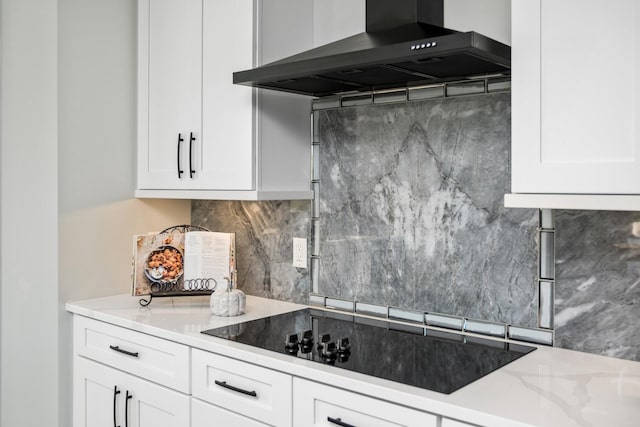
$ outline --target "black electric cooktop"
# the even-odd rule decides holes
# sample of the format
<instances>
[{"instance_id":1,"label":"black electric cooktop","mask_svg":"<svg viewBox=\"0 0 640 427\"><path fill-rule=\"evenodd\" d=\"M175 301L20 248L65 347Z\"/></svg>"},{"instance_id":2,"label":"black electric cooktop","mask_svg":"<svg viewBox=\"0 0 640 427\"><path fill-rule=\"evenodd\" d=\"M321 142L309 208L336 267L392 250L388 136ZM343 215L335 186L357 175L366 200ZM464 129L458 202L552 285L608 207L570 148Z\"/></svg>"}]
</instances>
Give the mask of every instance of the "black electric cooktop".
<instances>
[{"instance_id":1,"label":"black electric cooktop","mask_svg":"<svg viewBox=\"0 0 640 427\"><path fill-rule=\"evenodd\" d=\"M431 330L420 326L408 326L392 322L311 309L301 310L228 326L207 330L202 333L324 364L442 393L449 394L532 351L532 347Z\"/></svg>"}]
</instances>

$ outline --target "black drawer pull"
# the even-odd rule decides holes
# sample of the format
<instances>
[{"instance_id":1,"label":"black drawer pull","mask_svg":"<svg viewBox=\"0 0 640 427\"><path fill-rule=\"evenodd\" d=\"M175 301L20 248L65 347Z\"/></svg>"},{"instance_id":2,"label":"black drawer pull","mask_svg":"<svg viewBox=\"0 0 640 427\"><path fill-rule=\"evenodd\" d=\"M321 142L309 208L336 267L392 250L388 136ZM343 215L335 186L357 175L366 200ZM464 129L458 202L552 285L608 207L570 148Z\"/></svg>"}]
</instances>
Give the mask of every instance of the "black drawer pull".
<instances>
[{"instance_id":1,"label":"black drawer pull","mask_svg":"<svg viewBox=\"0 0 640 427\"><path fill-rule=\"evenodd\" d=\"M121 393L120 392L117 388L117 384L115 387L114 385L113 405L113 423L114 427L121 427L116 424L117 419L117 395Z\"/></svg>"},{"instance_id":2,"label":"black drawer pull","mask_svg":"<svg viewBox=\"0 0 640 427\"><path fill-rule=\"evenodd\" d=\"M128 415L129 407L129 399L133 398L133 395L128 393L130 392L127 389L126 393L125 406L125 427L128 427L128 419L129 413Z\"/></svg>"},{"instance_id":3,"label":"black drawer pull","mask_svg":"<svg viewBox=\"0 0 640 427\"><path fill-rule=\"evenodd\" d=\"M184 140L179 132L178 136L177 149L177 166L178 178L181 179L181 175L185 172L181 169L181 156L180 158L181 150L181 144Z\"/></svg>"},{"instance_id":4,"label":"black drawer pull","mask_svg":"<svg viewBox=\"0 0 640 427\"><path fill-rule=\"evenodd\" d=\"M215 384L219 386L223 387L236 392L248 395L253 397L257 397L257 393L254 391L250 391L235 387L227 384L226 381L221 381L215 380Z\"/></svg>"},{"instance_id":5,"label":"black drawer pull","mask_svg":"<svg viewBox=\"0 0 640 427\"><path fill-rule=\"evenodd\" d=\"M137 352L130 352L119 348L119 346L114 346L110 345L110 349L111 349L120 353L125 354L129 356L136 357L136 358L139 357L139 353Z\"/></svg>"},{"instance_id":6,"label":"black drawer pull","mask_svg":"<svg viewBox=\"0 0 640 427\"><path fill-rule=\"evenodd\" d=\"M354 425L348 424L342 421L341 418L335 418L327 417L327 420L331 423L344 427L355 427Z\"/></svg>"},{"instance_id":7,"label":"black drawer pull","mask_svg":"<svg viewBox=\"0 0 640 427\"><path fill-rule=\"evenodd\" d=\"M193 149L193 143L196 139L192 131L190 134L189 155L189 162L190 178L192 178L196 171L194 170L192 165Z\"/></svg>"}]
</instances>

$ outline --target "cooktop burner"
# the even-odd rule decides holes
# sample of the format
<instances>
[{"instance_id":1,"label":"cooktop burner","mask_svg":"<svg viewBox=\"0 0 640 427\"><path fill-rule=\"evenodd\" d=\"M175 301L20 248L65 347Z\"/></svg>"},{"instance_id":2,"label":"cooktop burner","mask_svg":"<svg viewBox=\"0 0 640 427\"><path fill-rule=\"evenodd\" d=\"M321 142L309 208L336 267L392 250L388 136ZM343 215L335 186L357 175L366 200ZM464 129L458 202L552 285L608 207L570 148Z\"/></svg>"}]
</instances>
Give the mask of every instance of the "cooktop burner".
<instances>
[{"instance_id":1,"label":"cooktop burner","mask_svg":"<svg viewBox=\"0 0 640 427\"><path fill-rule=\"evenodd\" d=\"M277 352L389 380L438 392L449 394L532 351L532 347L431 330L420 326L408 326L396 323L312 309L303 309L292 312L219 328L207 330L202 333Z\"/></svg>"}]
</instances>

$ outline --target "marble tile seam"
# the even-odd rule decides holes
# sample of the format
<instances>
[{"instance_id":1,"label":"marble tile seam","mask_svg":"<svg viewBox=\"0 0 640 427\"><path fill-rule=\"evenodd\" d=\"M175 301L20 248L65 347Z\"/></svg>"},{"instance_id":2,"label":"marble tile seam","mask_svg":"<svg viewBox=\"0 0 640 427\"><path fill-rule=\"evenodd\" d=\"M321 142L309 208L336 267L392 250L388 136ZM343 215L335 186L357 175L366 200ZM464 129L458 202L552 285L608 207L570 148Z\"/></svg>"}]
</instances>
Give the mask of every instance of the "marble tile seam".
<instances>
[{"instance_id":1,"label":"marble tile seam","mask_svg":"<svg viewBox=\"0 0 640 427\"><path fill-rule=\"evenodd\" d=\"M352 314L364 315L389 321L397 321L407 323L464 334L470 333L478 336L496 338L513 342L530 343L552 346L554 341L553 330L541 328L533 328L452 315L444 314L379 305L323 296L318 294L310 294L310 305Z\"/></svg>"},{"instance_id":2,"label":"marble tile seam","mask_svg":"<svg viewBox=\"0 0 640 427\"><path fill-rule=\"evenodd\" d=\"M538 297L537 324L538 328L552 331L554 330L555 290L556 269L555 271L556 258L555 247L556 243L554 214L553 210L541 209L539 212L539 226L537 231L538 237ZM552 333L552 344L555 341Z\"/></svg>"}]
</instances>

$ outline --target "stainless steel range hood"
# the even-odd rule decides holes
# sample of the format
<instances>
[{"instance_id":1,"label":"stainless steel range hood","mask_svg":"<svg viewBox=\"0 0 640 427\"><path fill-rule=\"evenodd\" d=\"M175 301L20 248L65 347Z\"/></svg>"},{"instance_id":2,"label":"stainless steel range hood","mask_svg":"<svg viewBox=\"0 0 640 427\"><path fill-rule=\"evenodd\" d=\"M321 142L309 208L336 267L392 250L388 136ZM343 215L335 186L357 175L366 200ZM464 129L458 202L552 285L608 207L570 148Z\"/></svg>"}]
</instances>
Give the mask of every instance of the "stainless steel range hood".
<instances>
[{"instance_id":1,"label":"stainless steel range hood","mask_svg":"<svg viewBox=\"0 0 640 427\"><path fill-rule=\"evenodd\" d=\"M233 83L318 97L347 92L367 91L430 84L489 75L509 75L511 51L509 46L474 32L458 32L443 27L443 0L366 0L366 32L359 34L253 69L233 73Z\"/></svg>"}]
</instances>

